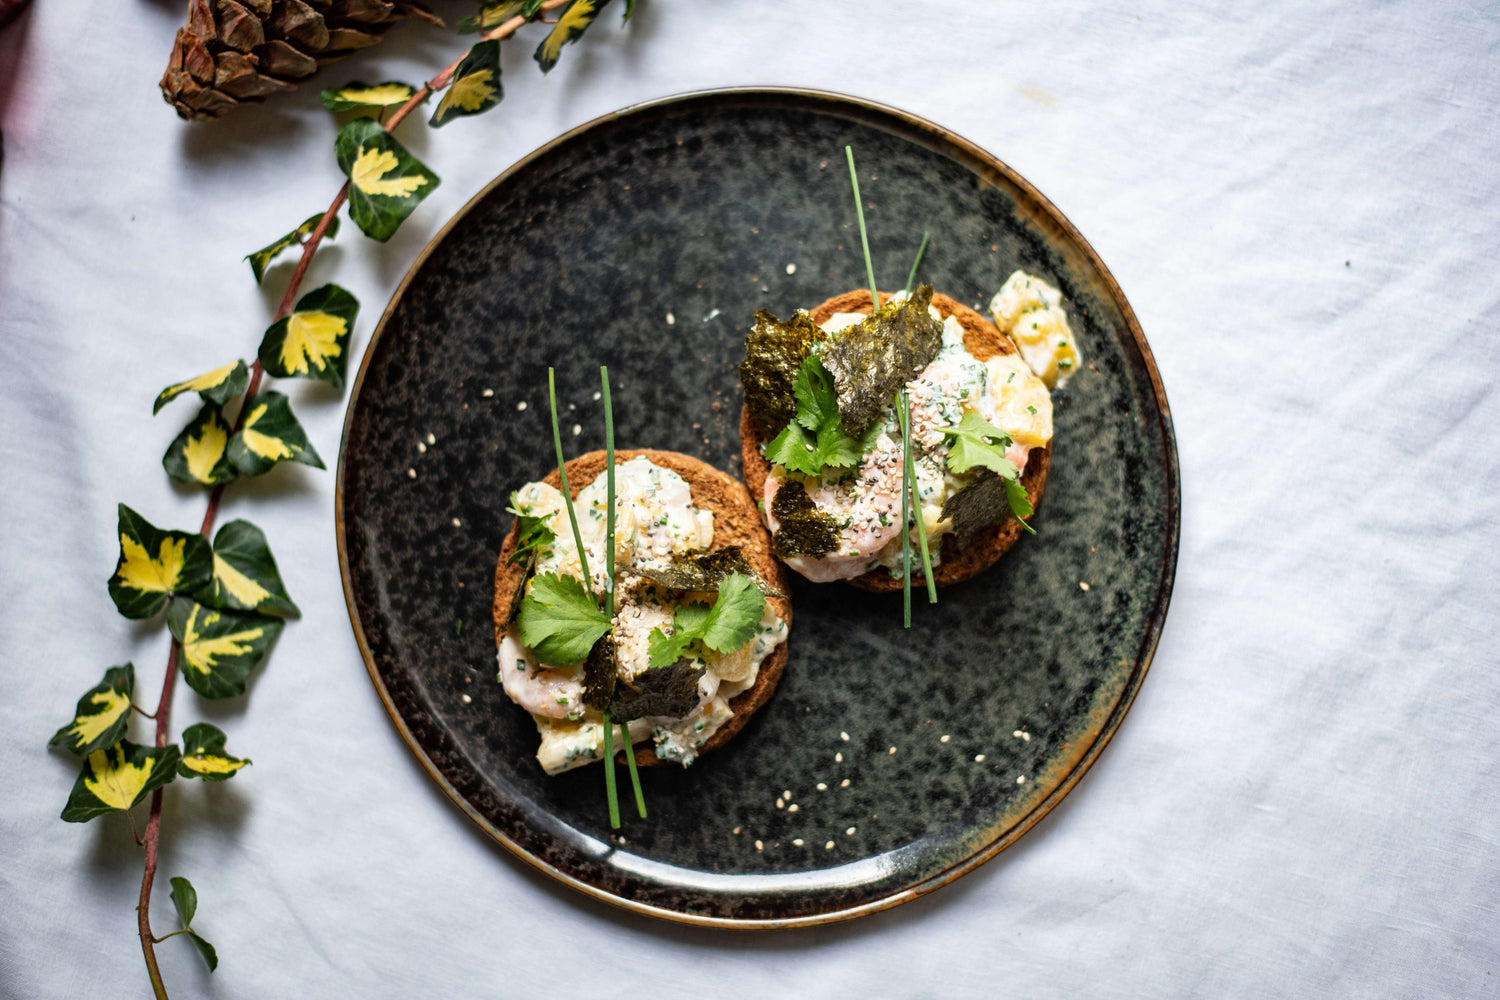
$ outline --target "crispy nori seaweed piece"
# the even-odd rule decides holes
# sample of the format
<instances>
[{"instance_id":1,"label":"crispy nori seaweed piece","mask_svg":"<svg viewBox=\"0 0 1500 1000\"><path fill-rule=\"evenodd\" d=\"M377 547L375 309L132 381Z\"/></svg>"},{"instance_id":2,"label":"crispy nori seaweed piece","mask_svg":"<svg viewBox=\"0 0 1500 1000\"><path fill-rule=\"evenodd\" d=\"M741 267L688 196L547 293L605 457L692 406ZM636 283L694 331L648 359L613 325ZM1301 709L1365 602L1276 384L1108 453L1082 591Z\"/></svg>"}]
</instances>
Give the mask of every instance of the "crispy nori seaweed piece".
<instances>
[{"instance_id":1,"label":"crispy nori seaweed piece","mask_svg":"<svg viewBox=\"0 0 1500 1000\"><path fill-rule=\"evenodd\" d=\"M941 519L952 519L954 533L959 546L965 546L978 531L990 525L1001 523L1011 512L1004 479L989 469L981 469L979 475L970 483L948 497L941 510Z\"/></svg>"},{"instance_id":2,"label":"crispy nori seaweed piece","mask_svg":"<svg viewBox=\"0 0 1500 1000\"><path fill-rule=\"evenodd\" d=\"M603 709L610 705L615 692L616 682L616 647L611 634L607 632L596 641L584 663L583 699L588 708Z\"/></svg>"},{"instance_id":3,"label":"crispy nori seaweed piece","mask_svg":"<svg viewBox=\"0 0 1500 1000\"><path fill-rule=\"evenodd\" d=\"M805 311L800 309L784 322L768 311L760 310L755 314L753 326L745 339L745 357L738 369L747 409L767 438L775 436L796 416L797 406L793 386L799 370L815 343L826 336Z\"/></svg>"},{"instance_id":4,"label":"crispy nori seaweed piece","mask_svg":"<svg viewBox=\"0 0 1500 1000\"><path fill-rule=\"evenodd\" d=\"M636 678L633 684L623 685L609 704L612 722L622 724L643 717L658 717L681 718L692 712L699 702L698 683L705 673L704 667L693 665L693 660L683 658L666 667L646 670Z\"/></svg>"},{"instance_id":5,"label":"crispy nori seaweed piece","mask_svg":"<svg viewBox=\"0 0 1500 1000\"><path fill-rule=\"evenodd\" d=\"M781 596L767 590L765 584L759 579L740 546L728 546L722 549L710 552L697 552L674 556L666 568L632 566L630 572L673 590L694 593L715 593L724 579L732 574L738 573L754 580L759 588L770 596Z\"/></svg>"},{"instance_id":6,"label":"crispy nori seaweed piece","mask_svg":"<svg viewBox=\"0 0 1500 1000\"><path fill-rule=\"evenodd\" d=\"M798 555L820 557L837 548L839 526L837 520L817 507L808 495L802 481L788 478L778 489L772 502L772 513L779 524L773 539L773 552L782 558Z\"/></svg>"},{"instance_id":7,"label":"crispy nori seaweed piece","mask_svg":"<svg viewBox=\"0 0 1500 1000\"><path fill-rule=\"evenodd\" d=\"M882 411L889 407L898 390L922 372L938 353L942 342L942 323L928 312L933 292L931 285L922 285L898 305L887 304L855 326L840 332L820 351L820 359L833 378L845 430L854 437L861 436Z\"/></svg>"}]
</instances>

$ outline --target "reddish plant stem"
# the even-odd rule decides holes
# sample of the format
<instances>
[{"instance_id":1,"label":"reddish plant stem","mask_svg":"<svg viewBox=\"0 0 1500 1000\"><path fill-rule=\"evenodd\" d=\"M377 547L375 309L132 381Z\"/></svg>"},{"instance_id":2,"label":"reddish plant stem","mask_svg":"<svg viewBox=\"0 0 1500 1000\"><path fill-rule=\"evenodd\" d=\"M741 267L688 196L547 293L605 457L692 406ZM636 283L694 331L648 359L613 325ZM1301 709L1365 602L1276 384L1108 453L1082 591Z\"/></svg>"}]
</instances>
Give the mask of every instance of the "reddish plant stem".
<instances>
[{"instance_id":1,"label":"reddish plant stem","mask_svg":"<svg viewBox=\"0 0 1500 1000\"><path fill-rule=\"evenodd\" d=\"M149 921L150 898L158 865L163 797L163 787L153 792L144 840L145 855L143 876L137 909L139 930L145 962L154 993L158 1000L169 1000L155 954L154 944L166 938L154 938ZM312 259L327 231L348 196L349 184L346 180L327 209L302 246L302 252L274 318L275 322L290 316ZM175 638L171 643L163 685L155 717L156 722L155 745L159 748L166 746L181 647ZM383 123L384 131L391 132L426 98L450 85L462 60L460 56L420 88ZM245 404L257 394L266 373L258 357L252 365L249 379L231 434L241 430L246 414ZM226 483L220 483L211 489L200 531L204 538L210 538ZM504 40L528 22L518 14L484 35L483 40ZM545 0L539 12L547 12L567 4L573 0Z\"/></svg>"}]
</instances>

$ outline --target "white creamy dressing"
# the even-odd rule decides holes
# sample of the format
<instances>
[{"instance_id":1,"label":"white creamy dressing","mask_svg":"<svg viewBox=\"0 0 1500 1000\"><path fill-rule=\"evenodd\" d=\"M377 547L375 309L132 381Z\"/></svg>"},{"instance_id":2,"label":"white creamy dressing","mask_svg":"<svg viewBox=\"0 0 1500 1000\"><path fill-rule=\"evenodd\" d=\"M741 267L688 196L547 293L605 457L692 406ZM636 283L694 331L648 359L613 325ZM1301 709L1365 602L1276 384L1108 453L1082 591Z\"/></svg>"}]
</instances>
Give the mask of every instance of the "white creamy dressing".
<instances>
[{"instance_id":1,"label":"white creamy dressing","mask_svg":"<svg viewBox=\"0 0 1500 1000\"><path fill-rule=\"evenodd\" d=\"M945 431L957 425L971 411L1007 433L1013 442L1004 455L1023 470L1031 448L1045 446L1052 438L1052 404L1046 385L1019 355L1002 355L980 362L964 346L962 325L952 316L943 319L942 344L937 354L921 374L907 384L912 411L913 462L922 529L927 533L932 564L940 562L940 538L953 528L940 514L946 499L973 479L977 472L956 474L947 469ZM879 566L895 571L902 566L901 526L903 449L894 405L881 415L882 433L855 474L803 478L813 504L842 522L836 550L822 557L794 556L784 561L814 583L856 577ZM792 472L774 465L763 490L762 508L772 533L779 527L771 508L776 492ZM836 313L821 326L831 337L866 318L860 313ZM910 533L913 552L919 543L915 525Z\"/></svg>"},{"instance_id":2,"label":"white creamy dressing","mask_svg":"<svg viewBox=\"0 0 1500 1000\"><path fill-rule=\"evenodd\" d=\"M636 567L667 566L672 557L712 547L713 512L692 507L690 486L676 472L657 466L643 456L616 465L616 611L611 633L617 644L618 677L629 681L648 668L648 634L657 626L670 635L674 607L659 589L629 571ZM582 703L582 668L543 667L510 631L500 640L497 675L509 697L534 716L542 740L537 757L547 774L556 773L603 758L602 716ZM629 723L631 743L652 740L660 758L690 764L700 748L733 714L727 702L754 685L762 661L786 639L787 628L768 601L755 638L739 649L723 655L708 651L694 662L706 670L699 684L699 705L684 718L642 718ZM584 579L562 493L546 483L532 482L516 492L517 509L526 515L547 517L555 541L538 550L534 573L554 573ZM594 591L604 587L608 573L605 557L607 496L606 478L601 475L578 493L573 502ZM689 595L710 603L715 595Z\"/></svg>"}]
</instances>

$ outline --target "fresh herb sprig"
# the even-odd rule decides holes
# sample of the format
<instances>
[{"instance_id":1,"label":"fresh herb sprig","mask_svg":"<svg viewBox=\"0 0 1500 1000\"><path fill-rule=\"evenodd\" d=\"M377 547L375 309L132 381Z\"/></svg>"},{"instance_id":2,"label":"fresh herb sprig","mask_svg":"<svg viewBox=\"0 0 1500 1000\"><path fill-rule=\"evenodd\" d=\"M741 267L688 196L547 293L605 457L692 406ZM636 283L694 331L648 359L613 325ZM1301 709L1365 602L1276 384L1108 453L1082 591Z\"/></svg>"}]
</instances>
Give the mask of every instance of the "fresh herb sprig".
<instances>
[{"instance_id":1,"label":"fresh herb sprig","mask_svg":"<svg viewBox=\"0 0 1500 1000\"><path fill-rule=\"evenodd\" d=\"M797 416L767 445L765 454L768 461L808 475L821 475L825 469L851 469L857 467L879 433L879 425L873 425L861 439L849 434L843 425L833 379L815 353L805 360L794 383L794 395L797 401Z\"/></svg>"},{"instance_id":2,"label":"fresh herb sprig","mask_svg":"<svg viewBox=\"0 0 1500 1000\"><path fill-rule=\"evenodd\" d=\"M903 387L898 392L895 402L903 440L902 522L903 530L903 624L906 629L911 627L910 603L912 566L910 536L913 514L912 497L915 481L909 399ZM872 301L872 313L879 311L881 304L874 276L852 147L845 145L846 155L860 231L864 260ZM924 519L919 517L922 564L930 603L938 603ZM925 234L908 278L908 291L928 242Z\"/></svg>"},{"instance_id":3,"label":"fresh herb sprig","mask_svg":"<svg viewBox=\"0 0 1500 1000\"><path fill-rule=\"evenodd\" d=\"M649 667L654 668L669 666L687 654L694 642L722 655L738 649L751 639L764 613L765 596L752 577L732 572L719 585L717 597L712 606L696 602L684 605L676 611L673 621L673 632L670 636L655 627L648 636Z\"/></svg>"}]
</instances>

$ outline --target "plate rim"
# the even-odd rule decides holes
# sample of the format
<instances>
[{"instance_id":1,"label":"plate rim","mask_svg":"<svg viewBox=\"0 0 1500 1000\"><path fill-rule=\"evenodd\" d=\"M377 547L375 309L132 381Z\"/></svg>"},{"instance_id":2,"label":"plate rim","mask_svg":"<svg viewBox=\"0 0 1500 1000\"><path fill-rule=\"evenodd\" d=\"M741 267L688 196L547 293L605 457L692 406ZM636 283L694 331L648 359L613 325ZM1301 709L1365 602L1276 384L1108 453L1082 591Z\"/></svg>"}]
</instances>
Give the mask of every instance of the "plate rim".
<instances>
[{"instance_id":1,"label":"plate rim","mask_svg":"<svg viewBox=\"0 0 1500 1000\"><path fill-rule=\"evenodd\" d=\"M694 89L627 105L579 124L524 155L483 186L434 233L413 260L393 292L367 342L351 386L340 437L334 496L334 531L344 599L359 652L381 702L405 745L446 796L484 831L516 857L563 884L623 910L686 925L732 929L791 929L845 921L898 906L934 891L987 863L1026 834L1070 793L1110 743L1143 684L1160 641L1174 585L1181 530L1180 465L1171 413L1161 376L1138 319L1111 271L1077 227L1040 191L1003 160L955 132L924 117L884 103L833 91L791 86L736 86ZM1167 542L1161 557L1158 592L1146 616L1147 625L1133 672L1094 741L1070 766L1061 781L1011 828L964 859L912 885L853 906L790 917L740 918L692 913L628 899L588 883L534 856L475 809L430 759L395 706L375 664L356 606L346 540L345 497L346 456L355 410L375 348L411 281L450 231L496 188L573 138L607 124L650 111L700 101L735 97L809 99L899 120L991 168L1031 198L1082 253L1123 318L1148 375L1159 413L1156 423L1167 460Z\"/></svg>"}]
</instances>

